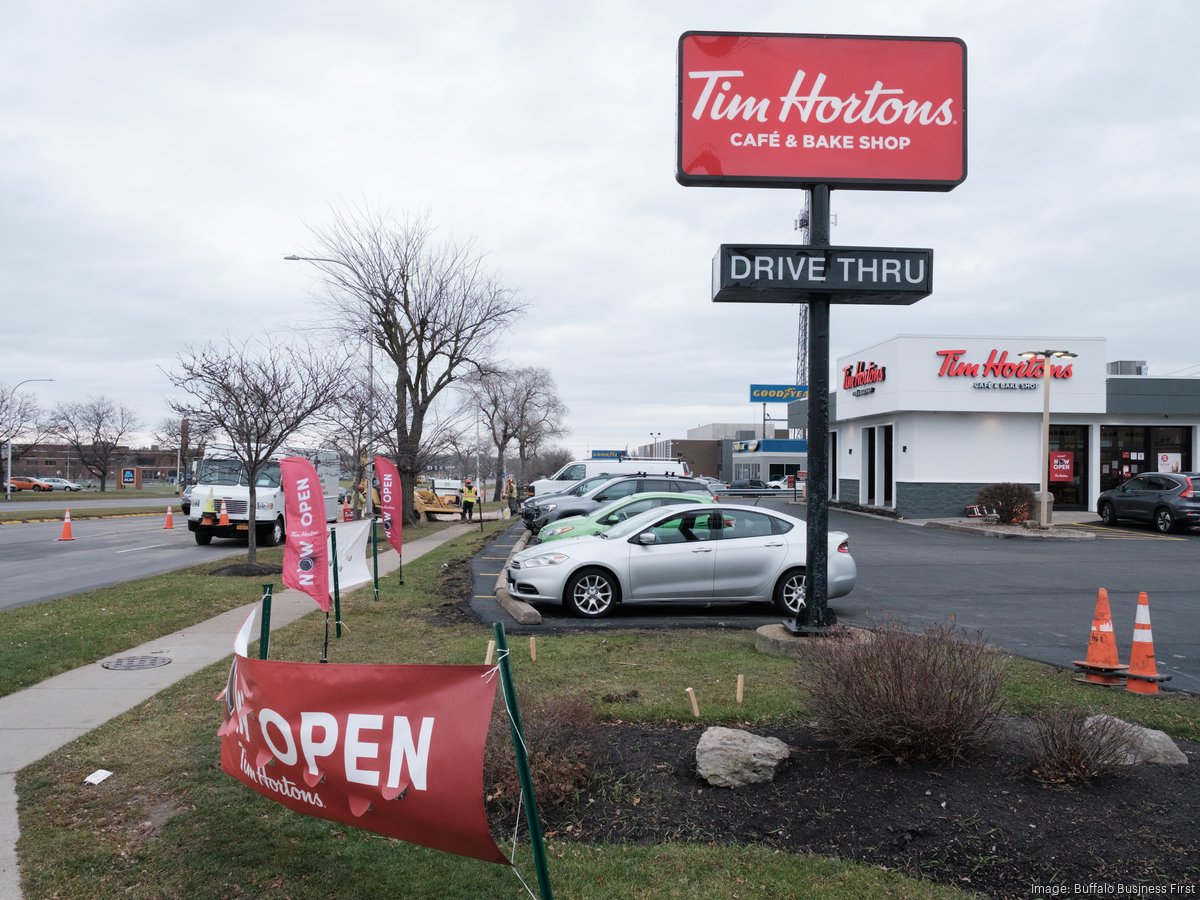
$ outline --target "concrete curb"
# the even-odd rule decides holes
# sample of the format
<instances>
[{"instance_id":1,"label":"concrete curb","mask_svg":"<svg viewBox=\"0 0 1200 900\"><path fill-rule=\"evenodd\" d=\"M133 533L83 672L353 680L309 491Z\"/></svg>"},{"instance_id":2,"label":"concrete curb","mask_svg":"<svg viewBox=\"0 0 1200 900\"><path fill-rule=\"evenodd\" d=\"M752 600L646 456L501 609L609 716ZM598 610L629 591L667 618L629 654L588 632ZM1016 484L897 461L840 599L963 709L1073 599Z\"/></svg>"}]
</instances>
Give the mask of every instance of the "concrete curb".
<instances>
[{"instance_id":1,"label":"concrete curb","mask_svg":"<svg viewBox=\"0 0 1200 900\"><path fill-rule=\"evenodd\" d=\"M1037 540L1089 541L1097 539L1095 534L1051 527L1046 529L1005 529L1001 527L992 527L985 525L972 525L964 523L931 520L924 523L924 527L929 527L1002 539Z\"/></svg>"},{"instance_id":2,"label":"concrete curb","mask_svg":"<svg viewBox=\"0 0 1200 900\"><path fill-rule=\"evenodd\" d=\"M501 606L514 620L523 625L541 625L542 617L539 611L529 604L513 597L506 587L506 580L503 571L498 575L495 587L496 599ZM531 535L528 530L524 530L521 536L514 545L509 557L525 548Z\"/></svg>"}]
</instances>

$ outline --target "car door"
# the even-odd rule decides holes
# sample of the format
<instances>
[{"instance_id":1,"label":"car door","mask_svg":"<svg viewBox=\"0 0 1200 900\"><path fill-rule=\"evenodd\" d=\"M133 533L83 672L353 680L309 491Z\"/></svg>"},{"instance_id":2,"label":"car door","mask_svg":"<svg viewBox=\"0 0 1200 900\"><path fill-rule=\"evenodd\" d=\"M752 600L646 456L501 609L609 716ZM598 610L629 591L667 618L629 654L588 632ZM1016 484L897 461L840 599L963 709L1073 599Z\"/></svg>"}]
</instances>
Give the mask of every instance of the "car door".
<instances>
[{"instance_id":1,"label":"car door","mask_svg":"<svg viewBox=\"0 0 1200 900\"><path fill-rule=\"evenodd\" d=\"M632 538L628 560L628 602L664 600L710 600L713 595L713 578L717 531L713 526L717 524L713 513L705 509L677 513L662 519ZM653 535L652 543L643 543L641 537L645 534Z\"/></svg>"},{"instance_id":2,"label":"car door","mask_svg":"<svg viewBox=\"0 0 1200 900\"><path fill-rule=\"evenodd\" d=\"M1152 515L1153 493L1150 489L1149 481L1150 475L1142 474L1134 477L1118 488L1119 493L1115 499L1116 513L1120 517L1149 521Z\"/></svg>"},{"instance_id":3,"label":"car door","mask_svg":"<svg viewBox=\"0 0 1200 900\"><path fill-rule=\"evenodd\" d=\"M721 515L721 526L717 546L714 577L714 598L725 600L771 600L775 582L788 556L788 535L779 533L772 516L755 510L725 509Z\"/></svg>"}]
</instances>

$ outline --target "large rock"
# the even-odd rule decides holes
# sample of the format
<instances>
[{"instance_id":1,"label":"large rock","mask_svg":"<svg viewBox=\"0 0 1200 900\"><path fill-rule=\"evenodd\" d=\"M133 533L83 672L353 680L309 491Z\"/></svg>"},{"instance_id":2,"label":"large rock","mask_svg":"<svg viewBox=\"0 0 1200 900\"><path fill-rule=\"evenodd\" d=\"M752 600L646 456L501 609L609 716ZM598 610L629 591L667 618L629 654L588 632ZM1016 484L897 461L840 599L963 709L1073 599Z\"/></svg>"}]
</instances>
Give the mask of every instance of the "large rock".
<instances>
[{"instance_id":1,"label":"large rock","mask_svg":"<svg viewBox=\"0 0 1200 900\"><path fill-rule=\"evenodd\" d=\"M1101 720L1110 720L1131 731L1134 737L1131 748L1122 761L1123 765L1134 765L1144 763L1151 763L1169 765L1185 765L1189 763L1187 755L1181 751L1171 738L1162 731L1141 727L1107 715L1099 715L1088 718L1085 722L1085 726L1089 727Z\"/></svg>"},{"instance_id":2,"label":"large rock","mask_svg":"<svg viewBox=\"0 0 1200 900\"><path fill-rule=\"evenodd\" d=\"M721 787L736 787L773 780L778 765L789 757L789 749L783 741L772 737L761 737L742 730L722 727L709 727L701 736L696 751L697 773L711 785Z\"/></svg>"}]
</instances>

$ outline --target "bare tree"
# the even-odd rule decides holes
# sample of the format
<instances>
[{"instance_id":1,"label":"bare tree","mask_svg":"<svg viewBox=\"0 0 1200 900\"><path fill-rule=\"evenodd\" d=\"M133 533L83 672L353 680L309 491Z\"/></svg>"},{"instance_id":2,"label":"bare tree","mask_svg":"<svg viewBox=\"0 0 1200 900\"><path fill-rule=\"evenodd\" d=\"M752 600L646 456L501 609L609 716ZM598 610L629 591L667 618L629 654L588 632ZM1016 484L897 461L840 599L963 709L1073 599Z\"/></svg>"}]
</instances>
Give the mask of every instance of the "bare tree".
<instances>
[{"instance_id":1,"label":"bare tree","mask_svg":"<svg viewBox=\"0 0 1200 900\"><path fill-rule=\"evenodd\" d=\"M366 481L368 467L372 462L371 455L381 448L382 438L389 433L389 422L381 412L381 405L375 400L380 396L387 397L389 392L367 382L352 382L346 390L331 406L327 417L331 426L324 437L326 445L337 450L343 462L343 470L351 473L354 518L361 519L364 512L363 496L356 488Z\"/></svg>"},{"instance_id":2,"label":"bare tree","mask_svg":"<svg viewBox=\"0 0 1200 900\"><path fill-rule=\"evenodd\" d=\"M525 305L484 268L484 259L470 243L437 242L426 216L397 222L388 216L367 211L337 214L329 230L313 230L320 249L305 258L322 270L347 333L362 333L364 324L370 340L395 367L395 381L389 394L395 462L402 477L405 522L413 522L413 484L419 471L423 448L430 449L426 423L439 396L458 379L483 367L498 336L522 314Z\"/></svg>"},{"instance_id":3,"label":"bare tree","mask_svg":"<svg viewBox=\"0 0 1200 900\"><path fill-rule=\"evenodd\" d=\"M469 405L480 412L496 451L496 468L497 476L494 500L499 501L501 488L499 476L504 470L504 459L510 444L517 440L519 446L523 435L527 440L536 431L542 440L551 435L561 435L566 408L558 399L554 382L548 369L537 367L526 367L509 370L494 369L481 372L467 379L465 385ZM525 474L522 464L520 475L523 483Z\"/></svg>"},{"instance_id":4,"label":"bare tree","mask_svg":"<svg viewBox=\"0 0 1200 900\"><path fill-rule=\"evenodd\" d=\"M75 452L85 470L98 479L102 493L106 490L107 476L119 449L134 431L142 427L133 408L118 404L109 398L101 396L89 398L86 402L60 404L52 415L57 431Z\"/></svg>"},{"instance_id":5,"label":"bare tree","mask_svg":"<svg viewBox=\"0 0 1200 900\"><path fill-rule=\"evenodd\" d=\"M555 383L548 369L541 368L526 368L518 371L514 387L513 402L516 413L517 425L514 437L517 443L520 478L522 484L528 485L530 463L542 453L549 441L563 437L567 432L563 424L567 413L567 408L558 397ZM568 452L567 461L571 458Z\"/></svg>"},{"instance_id":6,"label":"bare tree","mask_svg":"<svg viewBox=\"0 0 1200 900\"><path fill-rule=\"evenodd\" d=\"M19 459L29 448L47 441L53 432L53 423L43 416L42 410L32 393L24 392L17 393L16 388L9 389L0 383L0 445L12 459ZM17 439L23 439L19 445Z\"/></svg>"},{"instance_id":7,"label":"bare tree","mask_svg":"<svg viewBox=\"0 0 1200 900\"><path fill-rule=\"evenodd\" d=\"M288 344L264 338L257 346L229 341L225 346L207 345L199 350L189 349L179 355L178 370L164 372L173 385L190 396L190 401L173 401L170 408L200 431L228 438L232 453L246 469L249 487L248 518L248 564L257 562L256 485L260 472L286 441L301 430L321 424L320 416L345 390L345 368L341 355L318 349L307 342Z\"/></svg>"},{"instance_id":8,"label":"bare tree","mask_svg":"<svg viewBox=\"0 0 1200 900\"><path fill-rule=\"evenodd\" d=\"M211 432L199 431L187 417L167 417L162 420L154 433L154 441L165 449L177 451L184 474L187 470L189 459L203 455L204 449L213 438Z\"/></svg>"}]
</instances>

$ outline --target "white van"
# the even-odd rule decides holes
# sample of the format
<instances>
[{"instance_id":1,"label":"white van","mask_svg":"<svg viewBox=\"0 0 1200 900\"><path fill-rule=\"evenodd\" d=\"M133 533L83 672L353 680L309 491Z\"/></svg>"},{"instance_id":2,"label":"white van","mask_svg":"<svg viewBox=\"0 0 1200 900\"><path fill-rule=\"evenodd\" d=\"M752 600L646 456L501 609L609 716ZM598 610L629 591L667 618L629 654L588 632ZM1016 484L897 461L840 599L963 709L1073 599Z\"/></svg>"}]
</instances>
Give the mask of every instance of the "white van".
<instances>
[{"instance_id":1,"label":"white van","mask_svg":"<svg viewBox=\"0 0 1200 900\"><path fill-rule=\"evenodd\" d=\"M578 481L595 475L606 474L614 476L636 474L691 475L690 470L686 462L681 459L661 458L624 458L617 459L590 459L573 461L551 476L533 481L530 485L536 496L568 489Z\"/></svg>"}]
</instances>

